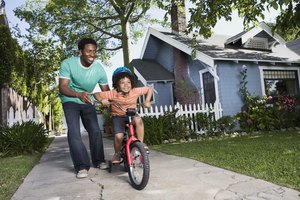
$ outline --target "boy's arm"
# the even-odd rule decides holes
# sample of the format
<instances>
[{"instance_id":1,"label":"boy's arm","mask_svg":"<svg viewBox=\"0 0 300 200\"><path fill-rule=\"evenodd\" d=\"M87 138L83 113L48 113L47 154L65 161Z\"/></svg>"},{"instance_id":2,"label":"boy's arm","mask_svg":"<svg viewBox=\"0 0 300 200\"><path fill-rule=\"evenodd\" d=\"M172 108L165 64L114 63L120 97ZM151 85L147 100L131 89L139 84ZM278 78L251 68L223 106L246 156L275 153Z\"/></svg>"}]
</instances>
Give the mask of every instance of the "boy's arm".
<instances>
[{"instance_id":1,"label":"boy's arm","mask_svg":"<svg viewBox=\"0 0 300 200\"><path fill-rule=\"evenodd\" d=\"M94 98L104 106L108 106L107 107L109 106L109 102L108 99L101 97L101 92L97 92L95 93L94 94Z\"/></svg>"},{"instance_id":2,"label":"boy's arm","mask_svg":"<svg viewBox=\"0 0 300 200\"><path fill-rule=\"evenodd\" d=\"M148 87L148 92L147 90L145 101L143 105L145 105L143 106L147 108L151 107L151 101L150 103L153 93L153 88L152 87Z\"/></svg>"}]
</instances>

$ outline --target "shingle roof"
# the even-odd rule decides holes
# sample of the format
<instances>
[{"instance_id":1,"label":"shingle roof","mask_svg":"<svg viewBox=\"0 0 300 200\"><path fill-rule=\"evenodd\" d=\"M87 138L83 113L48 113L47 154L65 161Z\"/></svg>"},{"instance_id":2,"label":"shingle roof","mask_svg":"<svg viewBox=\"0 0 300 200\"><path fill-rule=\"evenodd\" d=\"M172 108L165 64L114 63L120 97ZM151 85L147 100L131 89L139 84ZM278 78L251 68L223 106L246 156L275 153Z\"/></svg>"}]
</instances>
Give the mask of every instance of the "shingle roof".
<instances>
[{"instance_id":1,"label":"shingle roof","mask_svg":"<svg viewBox=\"0 0 300 200\"><path fill-rule=\"evenodd\" d=\"M233 60L243 60L266 61L285 61L287 62L291 61L296 62L300 62L299 56L295 54L287 48L282 45L278 45L278 48L274 47L272 52L270 51L263 51L247 49L225 48L224 45L226 41L224 41L222 46L220 45L213 44L202 38L197 40L198 44L197 46L197 50L207 55L216 60L220 60L224 59L228 60L232 59ZM170 33L160 32L168 36L173 39L182 43L188 46L192 46L192 38L184 35L178 35ZM217 37L217 35L214 36Z\"/></svg>"},{"instance_id":2,"label":"shingle roof","mask_svg":"<svg viewBox=\"0 0 300 200\"><path fill-rule=\"evenodd\" d=\"M300 38L298 39L297 39L291 42L289 42L286 44L289 49L290 49L299 55L300 55Z\"/></svg>"},{"instance_id":3,"label":"shingle roof","mask_svg":"<svg viewBox=\"0 0 300 200\"><path fill-rule=\"evenodd\" d=\"M172 73L170 72L161 65L153 60L149 60L133 59L130 64L135 68L136 68L141 75L148 81L174 81L174 77Z\"/></svg>"}]
</instances>

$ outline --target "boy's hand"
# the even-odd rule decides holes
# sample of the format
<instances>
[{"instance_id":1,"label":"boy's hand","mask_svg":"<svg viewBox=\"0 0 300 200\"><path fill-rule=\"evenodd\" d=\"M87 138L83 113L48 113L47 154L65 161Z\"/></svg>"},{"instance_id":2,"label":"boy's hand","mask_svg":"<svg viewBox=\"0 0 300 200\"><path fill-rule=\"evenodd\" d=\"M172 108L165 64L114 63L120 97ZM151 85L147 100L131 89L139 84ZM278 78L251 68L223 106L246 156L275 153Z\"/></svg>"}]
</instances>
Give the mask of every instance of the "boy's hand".
<instances>
[{"instance_id":1,"label":"boy's hand","mask_svg":"<svg viewBox=\"0 0 300 200\"><path fill-rule=\"evenodd\" d=\"M109 99L102 99L101 102L102 105L106 107L109 107L110 103L108 100Z\"/></svg>"},{"instance_id":2,"label":"boy's hand","mask_svg":"<svg viewBox=\"0 0 300 200\"><path fill-rule=\"evenodd\" d=\"M145 108L150 108L151 106L151 102L144 102L143 105Z\"/></svg>"}]
</instances>

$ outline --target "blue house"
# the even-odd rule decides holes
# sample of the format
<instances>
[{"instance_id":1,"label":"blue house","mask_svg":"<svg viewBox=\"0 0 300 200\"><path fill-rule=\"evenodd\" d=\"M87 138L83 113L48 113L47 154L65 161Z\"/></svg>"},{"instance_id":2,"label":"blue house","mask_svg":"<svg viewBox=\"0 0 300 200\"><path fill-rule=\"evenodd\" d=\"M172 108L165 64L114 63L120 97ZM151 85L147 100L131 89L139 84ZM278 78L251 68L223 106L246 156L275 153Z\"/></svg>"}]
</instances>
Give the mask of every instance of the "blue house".
<instances>
[{"instance_id":1,"label":"blue house","mask_svg":"<svg viewBox=\"0 0 300 200\"><path fill-rule=\"evenodd\" d=\"M299 95L300 81L299 83L300 69L300 55L288 48L285 41L278 34L273 34L270 28L263 21L259 26L255 27L231 37L222 35L214 35L207 39L199 37L195 40L190 36L181 33L186 29L180 30L180 27L175 30L168 31L149 28L145 40L141 54L140 59L134 59L131 63L141 85L152 85L156 92L154 95L154 101L156 105L173 105L177 103L188 104L196 103L203 104L212 104L216 102L221 103L223 111L223 116L228 115L234 115L240 111L243 104L239 90L241 78L240 72L246 68L247 70L247 86L250 93L256 96L269 95L275 96L284 95Z\"/></svg>"}]
</instances>

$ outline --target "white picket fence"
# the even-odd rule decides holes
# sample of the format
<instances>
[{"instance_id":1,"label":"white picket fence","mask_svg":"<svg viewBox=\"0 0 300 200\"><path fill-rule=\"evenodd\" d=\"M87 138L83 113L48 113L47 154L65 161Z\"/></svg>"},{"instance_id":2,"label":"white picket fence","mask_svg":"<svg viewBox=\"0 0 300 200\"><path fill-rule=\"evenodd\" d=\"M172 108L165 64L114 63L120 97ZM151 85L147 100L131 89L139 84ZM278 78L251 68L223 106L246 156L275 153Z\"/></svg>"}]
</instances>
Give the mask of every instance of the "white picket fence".
<instances>
[{"instance_id":1,"label":"white picket fence","mask_svg":"<svg viewBox=\"0 0 300 200\"><path fill-rule=\"evenodd\" d=\"M164 113L169 112L171 112L177 109L178 109L176 116L184 116L188 117L195 118L197 113L209 113L209 112L213 113L216 120L217 120L222 117L222 112L223 110L220 103L215 102L212 106L212 104L207 104L203 105L197 104L182 105L178 103L174 106L161 106L159 107L155 106L148 109L143 108L139 110L139 115L143 117L144 116L154 116L157 118L164 115ZM190 124L187 126L193 130L197 132L201 132L204 130L199 130L197 127L197 123L191 120Z\"/></svg>"},{"instance_id":2,"label":"white picket fence","mask_svg":"<svg viewBox=\"0 0 300 200\"><path fill-rule=\"evenodd\" d=\"M19 123L26 122L31 120L36 122L39 123L42 121L41 114L37 109L35 106L34 110L31 105L25 112L25 110L21 112L17 110L15 111L13 107L10 107L8 111L7 112L7 124L10 128L14 123Z\"/></svg>"}]
</instances>

